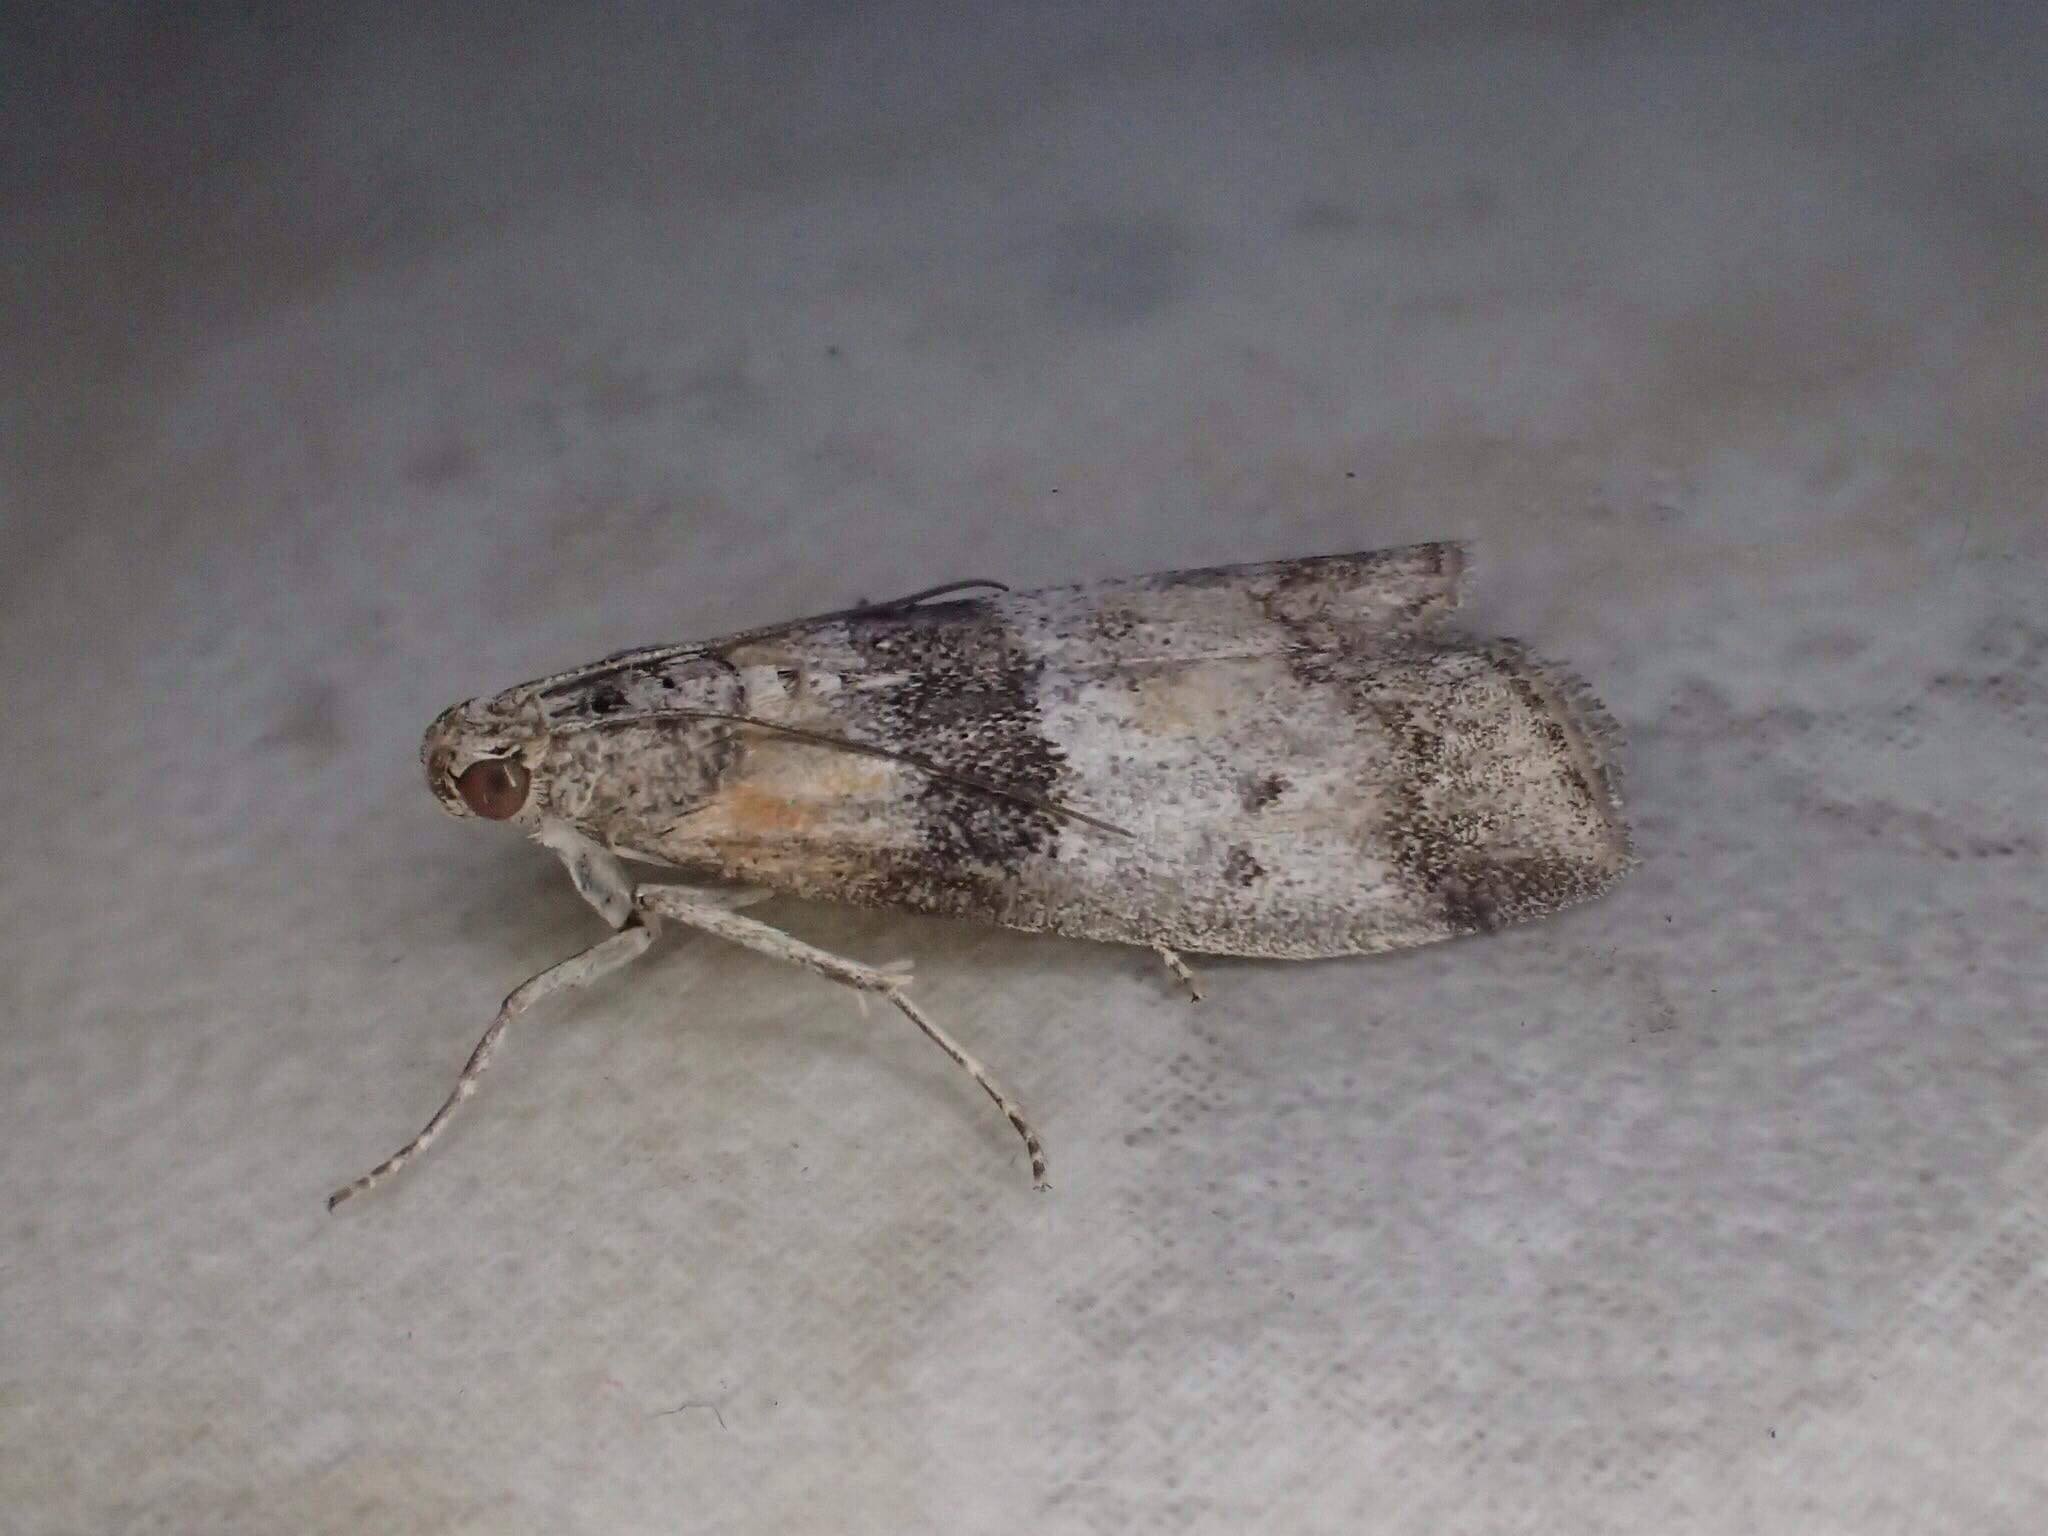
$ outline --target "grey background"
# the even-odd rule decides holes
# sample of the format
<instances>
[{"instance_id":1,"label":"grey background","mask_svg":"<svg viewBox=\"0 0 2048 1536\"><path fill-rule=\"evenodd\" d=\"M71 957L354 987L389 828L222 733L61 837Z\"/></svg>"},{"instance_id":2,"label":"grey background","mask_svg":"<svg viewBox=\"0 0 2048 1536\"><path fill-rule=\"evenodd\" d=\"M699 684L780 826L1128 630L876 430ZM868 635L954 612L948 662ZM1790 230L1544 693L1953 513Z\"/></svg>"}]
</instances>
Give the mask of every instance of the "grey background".
<instances>
[{"instance_id":1,"label":"grey background","mask_svg":"<svg viewBox=\"0 0 2048 1536\"><path fill-rule=\"evenodd\" d=\"M102 8L5 32L0 745L0 1527L8 1531L2038 1531L2048 1524L2048 1172L2042 784L2048 757L2048 27L2038 6L1324 5L638 7L595 21L557 8ZM862 958L918 960L921 997L1005 1075L1049 1138L1056 1191L1033 1196L1009 1130L908 1028L805 976L695 938L521 1026L464 1121L406 1179L330 1218L320 1200L417 1128L507 987L597 931L546 853L435 811L413 754L441 705L635 642L695 637L967 575L1036 583L1453 535L1479 543L1474 621L1570 661L1626 724L1643 867L1615 897L1544 925L1372 961L1204 966L1211 1000L1193 1009L1142 954L780 902L765 915Z\"/></svg>"}]
</instances>

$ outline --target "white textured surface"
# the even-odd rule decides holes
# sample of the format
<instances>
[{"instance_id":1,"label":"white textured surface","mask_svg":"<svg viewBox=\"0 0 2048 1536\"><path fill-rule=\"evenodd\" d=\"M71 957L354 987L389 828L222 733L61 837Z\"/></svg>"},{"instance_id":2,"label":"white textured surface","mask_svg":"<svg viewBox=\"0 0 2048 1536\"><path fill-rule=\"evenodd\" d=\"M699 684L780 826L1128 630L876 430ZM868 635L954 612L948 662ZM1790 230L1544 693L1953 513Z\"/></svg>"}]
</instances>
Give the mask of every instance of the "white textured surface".
<instances>
[{"instance_id":1,"label":"white textured surface","mask_svg":"<svg viewBox=\"0 0 2048 1536\"><path fill-rule=\"evenodd\" d=\"M2048 31L2036 7L1846 6L1650 23L1634 7L1583 5L1508 27L1468 5L1171 9L1117 31L1083 8L650 8L605 32L525 19L94 23L6 47L0 774L0 1529L15 1531L2033 1532L2048 1527L2048 945L2048 385ZM507 988L596 931L550 857L434 810L412 754L438 706L633 642L690 637L968 575L1029 583L1447 536L1479 541L1475 620L1572 661L1627 724L1643 868L1615 898L1544 925L1371 962L1211 965L1195 1010L1142 954L777 903L762 914L866 959L917 958L923 1000L1013 1085L1049 1139L1056 1192L1032 1196L1008 1127L908 1026L800 975L695 939L521 1025L464 1120L403 1180L329 1218L320 1200L419 1126Z\"/></svg>"}]
</instances>

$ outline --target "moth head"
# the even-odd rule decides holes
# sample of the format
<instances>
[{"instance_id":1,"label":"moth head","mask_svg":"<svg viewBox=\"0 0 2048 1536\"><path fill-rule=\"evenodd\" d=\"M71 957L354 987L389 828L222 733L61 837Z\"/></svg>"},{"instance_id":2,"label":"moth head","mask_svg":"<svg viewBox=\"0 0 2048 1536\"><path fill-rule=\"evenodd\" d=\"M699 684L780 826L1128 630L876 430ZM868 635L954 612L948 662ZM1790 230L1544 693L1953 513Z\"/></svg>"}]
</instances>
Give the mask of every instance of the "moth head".
<instances>
[{"instance_id":1,"label":"moth head","mask_svg":"<svg viewBox=\"0 0 2048 1536\"><path fill-rule=\"evenodd\" d=\"M501 699L466 701L443 712L428 729L422 743L421 756L431 790L443 809L456 816L512 821L528 808L534 789L533 763L540 742L524 711Z\"/></svg>"}]
</instances>

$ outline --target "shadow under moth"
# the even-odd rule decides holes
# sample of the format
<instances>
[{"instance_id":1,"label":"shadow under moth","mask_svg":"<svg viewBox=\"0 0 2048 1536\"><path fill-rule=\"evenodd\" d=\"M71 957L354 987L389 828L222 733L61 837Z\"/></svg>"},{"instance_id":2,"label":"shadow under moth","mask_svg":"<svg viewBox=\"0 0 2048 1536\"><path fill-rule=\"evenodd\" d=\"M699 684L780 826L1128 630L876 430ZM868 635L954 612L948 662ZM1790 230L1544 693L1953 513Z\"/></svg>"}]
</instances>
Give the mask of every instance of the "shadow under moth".
<instances>
[{"instance_id":1,"label":"shadow under moth","mask_svg":"<svg viewBox=\"0 0 2048 1536\"><path fill-rule=\"evenodd\" d=\"M1458 598L1467 555L1455 542L1162 574L1017 593L976 581L694 644L637 649L446 710L427 731L421 753L431 791L450 814L511 823L557 854L612 933L513 990L475 1049L452 1094L411 1144L328 1200L330 1207L390 1177L431 1143L475 1087L510 1021L543 996L611 973L646 951L665 922L702 930L887 1000L976 1081L1022 1138L1040 1188L1047 1160L1025 1114L972 1055L912 1002L902 968L873 968L803 943L740 910L775 893L979 920L1024 930L1152 947L1199 998L1181 952L1298 960L1406 948L1544 915L1600 894L1631 864L1606 714L1575 680L1507 640L1464 637L1441 627ZM625 862L674 870L685 883L643 883Z\"/></svg>"}]
</instances>

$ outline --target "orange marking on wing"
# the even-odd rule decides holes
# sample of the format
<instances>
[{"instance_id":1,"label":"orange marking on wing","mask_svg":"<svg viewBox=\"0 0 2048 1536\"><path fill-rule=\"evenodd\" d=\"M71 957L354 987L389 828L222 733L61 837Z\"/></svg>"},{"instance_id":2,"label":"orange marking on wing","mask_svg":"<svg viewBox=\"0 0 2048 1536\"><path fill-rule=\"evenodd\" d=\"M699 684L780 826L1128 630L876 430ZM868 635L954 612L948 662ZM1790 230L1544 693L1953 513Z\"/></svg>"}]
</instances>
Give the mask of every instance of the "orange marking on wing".
<instances>
[{"instance_id":1,"label":"orange marking on wing","mask_svg":"<svg viewBox=\"0 0 2048 1536\"><path fill-rule=\"evenodd\" d=\"M814 807L775 792L744 784L729 786L717 796L711 809L723 813L722 818L735 834L754 837L770 837L798 832L814 819Z\"/></svg>"},{"instance_id":2,"label":"orange marking on wing","mask_svg":"<svg viewBox=\"0 0 2048 1536\"><path fill-rule=\"evenodd\" d=\"M718 829L735 838L771 842L804 834L824 834L863 803L871 807L890 792L899 774L894 766L871 759L853 758L811 748L803 751L770 750L751 761L743 777L727 783L695 818L699 830Z\"/></svg>"}]
</instances>

